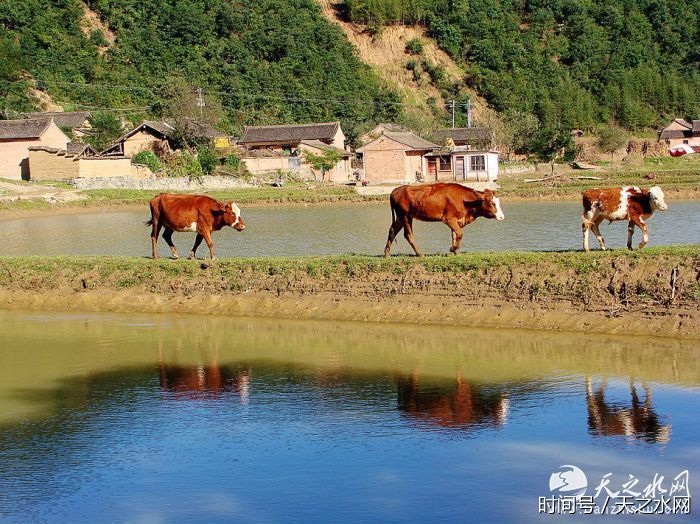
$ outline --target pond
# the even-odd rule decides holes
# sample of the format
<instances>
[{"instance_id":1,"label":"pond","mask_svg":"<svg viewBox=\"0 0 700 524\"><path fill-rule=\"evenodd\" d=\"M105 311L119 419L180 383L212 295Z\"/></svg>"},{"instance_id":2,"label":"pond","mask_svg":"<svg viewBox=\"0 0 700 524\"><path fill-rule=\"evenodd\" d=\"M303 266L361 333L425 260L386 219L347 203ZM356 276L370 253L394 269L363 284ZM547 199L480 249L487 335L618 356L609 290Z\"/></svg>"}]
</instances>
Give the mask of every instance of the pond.
<instances>
[{"instance_id":1,"label":"pond","mask_svg":"<svg viewBox=\"0 0 700 524\"><path fill-rule=\"evenodd\" d=\"M392 216L387 203L359 205L339 204L328 205L259 207L242 210L248 228L241 234L228 228L213 235L219 257L295 256L355 253L376 255L382 254ZM0 219L0 255L117 255L150 256L150 229L143 224L150 216L145 205L143 211L124 211ZM502 222L480 218L464 229L463 251L544 250L581 249L580 204L575 202L507 202L503 204L506 220ZM649 222L651 245L700 243L700 201L671 201L669 211L657 213ZM448 253L451 240L450 230L444 224L416 222L414 228L418 245L427 253ZM626 221L600 227L609 247L618 248L626 246ZM194 240L194 233L175 233L174 239L181 255L189 253ZM397 253L413 253L402 235L392 250ZM159 243L161 256L170 256L167 246L161 237ZM199 257L209 256L204 244L198 252ZM638 230L635 234L635 246L642 239ZM598 248L595 238L591 236L592 247Z\"/></svg>"},{"instance_id":2,"label":"pond","mask_svg":"<svg viewBox=\"0 0 700 524\"><path fill-rule=\"evenodd\" d=\"M183 316L0 312L0 522L188 522L281 521L302 522L433 521L510 522L551 521L551 516L538 514L538 497L550 495L550 476L571 464L585 473L589 496L608 472L614 492L633 475L640 491L661 474L665 490L682 471L689 470L691 491L700 465L698 402L700 398L700 347L678 340L574 335L519 331Z\"/></svg>"}]
</instances>

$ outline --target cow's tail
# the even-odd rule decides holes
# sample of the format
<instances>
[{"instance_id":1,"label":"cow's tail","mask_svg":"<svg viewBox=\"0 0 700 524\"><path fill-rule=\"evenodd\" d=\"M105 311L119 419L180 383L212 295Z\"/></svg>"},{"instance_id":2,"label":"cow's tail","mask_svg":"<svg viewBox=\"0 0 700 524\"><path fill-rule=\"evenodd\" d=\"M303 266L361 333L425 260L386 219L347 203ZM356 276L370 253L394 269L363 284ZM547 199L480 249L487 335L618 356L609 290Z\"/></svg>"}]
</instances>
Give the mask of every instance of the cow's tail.
<instances>
[{"instance_id":1,"label":"cow's tail","mask_svg":"<svg viewBox=\"0 0 700 524\"><path fill-rule=\"evenodd\" d=\"M393 230L394 223L396 222L396 218L397 214L396 213L394 200L390 199L390 205L392 216L391 226L390 226ZM393 242L395 245L398 241L397 240L397 233L394 237Z\"/></svg>"},{"instance_id":2,"label":"cow's tail","mask_svg":"<svg viewBox=\"0 0 700 524\"><path fill-rule=\"evenodd\" d=\"M153 220L152 218L148 220L144 223L147 226L152 226L153 224Z\"/></svg>"}]
</instances>

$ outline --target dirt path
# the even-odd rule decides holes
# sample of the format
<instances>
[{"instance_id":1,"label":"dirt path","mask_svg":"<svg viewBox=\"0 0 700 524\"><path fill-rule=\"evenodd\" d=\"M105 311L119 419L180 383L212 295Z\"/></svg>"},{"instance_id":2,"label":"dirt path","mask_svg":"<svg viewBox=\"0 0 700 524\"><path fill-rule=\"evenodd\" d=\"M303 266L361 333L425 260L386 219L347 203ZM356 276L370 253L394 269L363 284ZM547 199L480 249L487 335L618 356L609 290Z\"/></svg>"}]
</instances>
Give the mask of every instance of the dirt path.
<instances>
[{"instance_id":1,"label":"dirt path","mask_svg":"<svg viewBox=\"0 0 700 524\"><path fill-rule=\"evenodd\" d=\"M15 202L21 200L42 200L51 203L63 204L85 200L87 197L77 190L60 188L52 186L34 185L0 181L0 203L6 203Z\"/></svg>"}]
</instances>

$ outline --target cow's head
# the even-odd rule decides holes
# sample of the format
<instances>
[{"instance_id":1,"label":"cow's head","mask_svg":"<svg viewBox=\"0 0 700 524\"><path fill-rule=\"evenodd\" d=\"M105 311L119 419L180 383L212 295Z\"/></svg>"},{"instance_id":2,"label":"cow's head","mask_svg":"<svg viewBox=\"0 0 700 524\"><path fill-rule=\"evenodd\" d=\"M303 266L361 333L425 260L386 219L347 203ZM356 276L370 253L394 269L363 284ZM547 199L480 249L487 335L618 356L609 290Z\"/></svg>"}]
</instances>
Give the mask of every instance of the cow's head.
<instances>
[{"instance_id":1,"label":"cow's head","mask_svg":"<svg viewBox=\"0 0 700 524\"><path fill-rule=\"evenodd\" d=\"M481 201L480 214L482 217L489 218L494 218L500 221L506 219L500 205L500 200L492 191L487 189L483 193L483 197Z\"/></svg>"},{"instance_id":2,"label":"cow's head","mask_svg":"<svg viewBox=\"0 0 700 524\"><path fill-rule=\"evenodd\" d=\"M659 186L653 186L649 191L649 197L650 203L652 210L664 211L668 209L668 206L665 202L664 198L664 194L662 190Z\"/></svg>"},{"instance_id":3,"label":"cow's head","mask_svg":"<svg viewBox=\"0 0 700 524\"><path fill-rule=\"evenodd\" d=\"M224 212L223 216L224 222L227 226L230 226L239 231L243 231L246 227L244 222L241 216L241 211L237 204L233 202L230 202L225 205Z\"/></svg>"}]
</instances>

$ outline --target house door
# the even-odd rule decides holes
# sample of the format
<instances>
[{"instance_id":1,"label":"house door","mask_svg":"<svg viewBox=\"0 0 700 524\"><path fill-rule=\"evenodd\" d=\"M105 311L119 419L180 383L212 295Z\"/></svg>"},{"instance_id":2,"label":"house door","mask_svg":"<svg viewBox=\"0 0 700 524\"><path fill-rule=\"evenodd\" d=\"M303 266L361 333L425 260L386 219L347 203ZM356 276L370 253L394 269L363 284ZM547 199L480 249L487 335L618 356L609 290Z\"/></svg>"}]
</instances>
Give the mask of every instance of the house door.
<instances>
[{"instance_id":1,"label":"house door","mask_svg":"<svg viewBox=\"0 0 700 524\"><path fill-rule=\"evenodd\" d=\"M465 167L464 156L456 156L454 164L454 172L455 180L466 180L466 176L464 167Z\"/></svg>"},{"instance_id":2,"label":"house door","mask_svg":"<svg viewBox=\"0 0 700 524\"><path fill-rule=\"evenodd\" d=\"M437 180L437 171L436 158L434 157L429 157L427 160L427 169L428 179L431 180Z\"/></svg>"}]
</instances>

